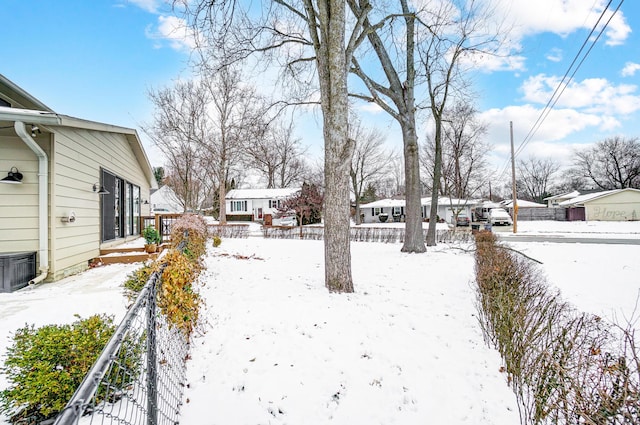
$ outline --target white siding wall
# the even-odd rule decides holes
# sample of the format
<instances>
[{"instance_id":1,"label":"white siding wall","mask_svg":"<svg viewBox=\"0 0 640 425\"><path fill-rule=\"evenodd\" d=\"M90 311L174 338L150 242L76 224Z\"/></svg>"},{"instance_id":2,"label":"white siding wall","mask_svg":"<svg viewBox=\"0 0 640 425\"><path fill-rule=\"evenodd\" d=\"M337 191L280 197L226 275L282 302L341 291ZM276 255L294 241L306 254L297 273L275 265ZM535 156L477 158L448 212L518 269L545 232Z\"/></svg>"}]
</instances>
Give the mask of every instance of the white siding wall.
<instances>
[{"instance_id":1,"label":"white siding wall","mask_svg":"<svg viewBox=\"0 0 640 425\"><path fill-rule=\"evenodd\" d=\"M125 135L120 134L70 128L56 128L53 168L55 175L54 188L55 204L54 208L55 258L52 265L56 279L68 274L86 268L89 260L99 255L100 241L100 195L93 192L93 185L100 182L100 173L102 168L140 187L142 199L149 199L149 185ZM63 223L61 218L68 215L71 211L75 211L76 219L74 223Z\"/></svg>"},{"instance_id":2,"label":"white siding wall","mask_svg":"<svg viewBox=\"0 0 640 425\"><path fill-rule=\"evenodd\" d=\"M38 251L38 161L34 152L18 137L6 137L0 136L0 179L6 177L11 168L15 166L23 176L22 184L0 184L0 252L33 251ZM48 136L41 135L37 142L48 153Z\"/></svg>"},{"instance_id":3,"label":"white siding wall","mask_svg":"<svg viewBox=\"0 0 640 425\"><path fill-rule=\"evenodd\" d=\"M586 220L617 221L640 220L640 191L627 190L608 196L585 203Z\"/></svg>"}]
</instances>

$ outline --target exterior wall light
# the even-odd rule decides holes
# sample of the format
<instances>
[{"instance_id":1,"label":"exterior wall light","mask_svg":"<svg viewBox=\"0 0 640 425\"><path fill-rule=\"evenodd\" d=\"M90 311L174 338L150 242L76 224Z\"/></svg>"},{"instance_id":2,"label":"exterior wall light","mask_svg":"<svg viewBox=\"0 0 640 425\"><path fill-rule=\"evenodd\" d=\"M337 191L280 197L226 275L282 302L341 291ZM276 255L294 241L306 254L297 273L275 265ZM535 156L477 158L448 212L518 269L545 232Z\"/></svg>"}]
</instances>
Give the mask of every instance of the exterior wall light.
<instances>
[{"instance_id":1,"label":"exterior wall light","mask_svg":"<svg viewBox=\"0 0 640 425\"><path fill-rule=\"evenodd\" d=\"M19 172L17 168L16 167L12 167L10 171L9 170L8 175L0 180L1 183L16 184L22 184L23 174Z\"/></svg>"},{"instance_id":2,"label":"exterior wall light","mask_svg":"<svg viewBox=\"0 0 640 425\"><path fill-rule=\"evenodd\" d=\"M93 186L93 192L97 192L97 194L102 195L109 194L110 192L105 189L104 186L100 185L98 184L100 183L95 183Z\"/></svg>"}]
</instances>

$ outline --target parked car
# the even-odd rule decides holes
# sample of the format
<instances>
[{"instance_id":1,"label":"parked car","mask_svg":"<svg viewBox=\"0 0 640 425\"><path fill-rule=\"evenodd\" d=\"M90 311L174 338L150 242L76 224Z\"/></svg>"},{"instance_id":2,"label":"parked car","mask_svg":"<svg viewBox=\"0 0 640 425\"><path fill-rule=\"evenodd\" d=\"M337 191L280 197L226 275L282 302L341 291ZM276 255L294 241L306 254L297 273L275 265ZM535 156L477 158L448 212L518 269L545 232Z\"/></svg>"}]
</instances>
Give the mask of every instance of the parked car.
<instances>
[{"instance_id":1,"label":"parked car","mask_svg":"<svg viewBox=\"0 0 640 425\"><path fill-rule=\"evenodd\" d=\"M507 211L501 208L492 208L489 213L489 217L488 220L491 225L512 225L513 221Z\"/></svg>"},{"instance_id":2,"label":"parked car","mask_svg":"<svg viewBox=\"0 0 640 425\"><path fill-rule=\"evenodd\" d=\"M458 213L457 219L456 221L456 216L452 215L451 219L452 225L455 221L456 226L469 226L471 222L471 221L468 215L463 211L462 211Z\"/></svg>"},{"instance_id":3,"label":"parked car","mask_svg":"<svg viewBox=\"0 0 640 425\"><path fill-rule=\"evenodd\" d=\"M280 219L280 226L285 226L290 227L297 226L297 220L295 216L285 216Z\"/></svg>"}]
</instances>

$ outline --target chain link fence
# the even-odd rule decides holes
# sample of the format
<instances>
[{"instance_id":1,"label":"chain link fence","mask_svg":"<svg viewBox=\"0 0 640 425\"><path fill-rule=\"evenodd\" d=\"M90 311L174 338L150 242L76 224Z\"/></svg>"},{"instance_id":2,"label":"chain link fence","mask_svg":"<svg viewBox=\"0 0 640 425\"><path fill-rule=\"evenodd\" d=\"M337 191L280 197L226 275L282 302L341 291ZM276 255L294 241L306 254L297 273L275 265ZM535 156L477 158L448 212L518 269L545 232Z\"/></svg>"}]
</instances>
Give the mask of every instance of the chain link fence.
<instances>
[{"instance_id":1,"label":"chain link fence","mask_svg":"<svg viewBox=\"0 0 640 425\"><path fill-rule=\"evenodd\" d=\"M398 227L371 227L367 226L361 227L358 226L350 228L350 240L353 242L371 242L394 243L403 243L405 236L405 229ZM263 226L262 230L264 238L285 239L297 239L322 240L324 236L324 228L320 226L303 226L301 231L300 227L267 226ZM468 229L459 228L456 230L436 230L436 241L439 243L471 243L473 240L472 232ZM423 229L423 236L426 241L427 229Z\"/></svg>"},{"instance_id":2,"label":"chain link fence","mask_svg":"<svg viewBox=\"0 0 640 425\"><path fill-rule=\"evenodd\" d=\"M186 363L189 347L189 341L185 334L175 327L170 325L156 307L157 293L161 287L161 278L165 264L159 270L153 273L112 337L64 409L55 420L55 425L86 424L145 424L152 425L177 424L186 378Z\"/></svg>"}]
</instances>

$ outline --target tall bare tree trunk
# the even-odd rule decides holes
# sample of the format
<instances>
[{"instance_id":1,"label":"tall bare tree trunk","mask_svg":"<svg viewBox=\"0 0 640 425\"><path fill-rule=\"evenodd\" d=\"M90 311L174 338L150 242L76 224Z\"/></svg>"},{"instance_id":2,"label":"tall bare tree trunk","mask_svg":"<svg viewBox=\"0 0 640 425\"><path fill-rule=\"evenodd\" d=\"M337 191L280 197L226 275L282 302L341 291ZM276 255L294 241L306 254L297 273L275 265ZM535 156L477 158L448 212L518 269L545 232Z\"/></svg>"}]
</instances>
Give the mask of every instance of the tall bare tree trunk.
<instances>
[{"instance_id":1,"label":"tall bare tree trunk","mask_svg":"<svg viewBox=\"0 0 640 425\"><path fill-rule=\"evenodd\" d=\"M429 218L430 222L427 233L427 246L436 246L436 233L437 214L440 185L442 162L442 129L441 120L437 119L435 122L435 143L434 164L434 168L431 199L430 214Z\"/></svg>"},{"instance_id":2,"label":"tall bare tree trunk","mask_svg":"<svg viewBox=\"0 0 640 425\"><path fill-rule=\"evenodd\" d=\"M345 53L345 0L318 0L319 17L318 21L320 35L324 42L316 44L317 63L320 83L325 151L324 237L325 257L325 285L331 292L354 292L351 270L349 203L349 175L354 143L348 139L348 102L347 79L347 59Z\"/></svg>"},{"instance_id":3,"label":"tall bare tree trunk","mask_svg":"<svg viewBox=\"0 0 640 425\"><path fill-rule=\"evenodd\" d=\"M422 226L421 201L421 185L420 176L419 147L417 141L417 135L415 125L415 117L413 112L409 112L407 119L401 127L402 129L404 145L405 173L405 192L406 208L405 215L406 219L405 226L405 239L401 252L422 253L426 251Z\"/></svg>"}]
</instances>

